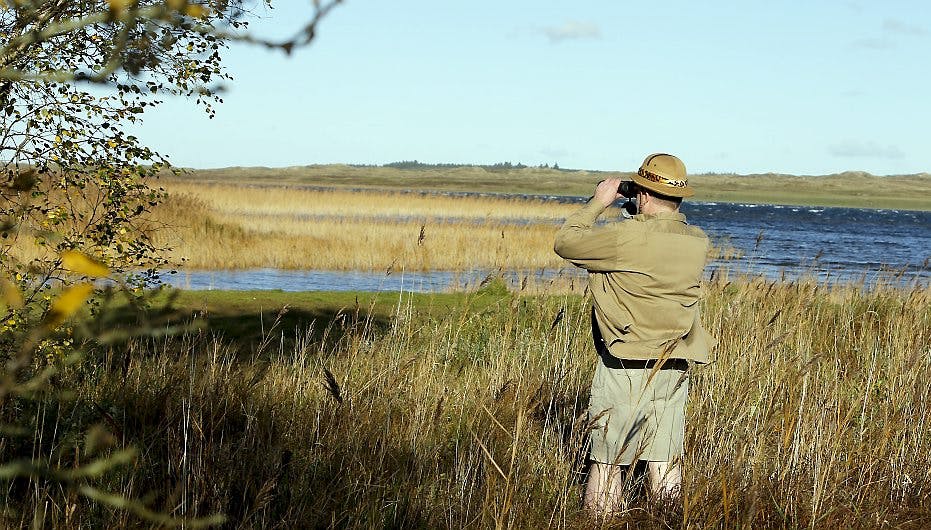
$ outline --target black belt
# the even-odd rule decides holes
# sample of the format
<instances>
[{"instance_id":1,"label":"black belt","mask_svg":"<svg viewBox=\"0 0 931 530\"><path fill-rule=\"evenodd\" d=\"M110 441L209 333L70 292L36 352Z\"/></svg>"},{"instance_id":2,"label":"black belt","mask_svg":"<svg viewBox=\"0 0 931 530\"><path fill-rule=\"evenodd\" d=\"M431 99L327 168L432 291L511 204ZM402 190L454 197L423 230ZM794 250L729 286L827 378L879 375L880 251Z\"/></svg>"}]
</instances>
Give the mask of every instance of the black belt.
<instances>
[{"instance_id":1,"label":"black belt","mask_svg":"<svg viewBox=\"0 0 931 530\"><path fill-rule=\"evenodd\" d=\"M684 359L675 358L673 359L666 359L663 361L656 359L641 360L635 359L619 359L617 360L623 369L653 369L656 365L662 363L658 370L676 370L683 371L687 370L689 366L688 361Z\"/></svg>"},{"instance_id":2,"label":"black belt","mask_svg":"<svg viewBox=\"0 0 931 530\"><path fill-rule=\"evenodd\" d=\"M686 371L689 367L689 363L686 359L674 358L666 359L662 361L658 359L649 359L645 360L639 359L620 359L611 355L606 349L599 349L598 353L606 367L613 369L653 369L659 365L658 370L671 370Z\"/></svg>"}]
</instances>

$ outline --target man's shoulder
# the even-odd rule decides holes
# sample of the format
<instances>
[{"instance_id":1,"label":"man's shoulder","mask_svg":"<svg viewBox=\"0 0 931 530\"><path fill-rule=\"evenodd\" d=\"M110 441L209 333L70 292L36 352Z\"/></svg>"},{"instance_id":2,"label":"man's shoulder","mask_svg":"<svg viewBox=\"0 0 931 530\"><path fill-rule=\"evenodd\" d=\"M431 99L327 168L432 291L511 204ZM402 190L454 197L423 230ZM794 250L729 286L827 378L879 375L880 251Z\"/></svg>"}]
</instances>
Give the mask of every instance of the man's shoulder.
<instances>
[{"instance_id":1,"label":"man's shoulder","mask_svg":"<svg viewBox=\"0 0 931 530\"><path fill-rule=\"evenodd\" d=\"M700 227L688 224L686 217L682 214L677 212L660 215L636 215L625 221L618 224L623 229L650 232L660 232L693 237L701 239L708 239L707 235Z\"/></svg>"},{"instance_id":2,"label":"man's shoulder","mask_svg":"<svg viewBox=\"0 0 931 530\"><path fill-rule=\"evenodd\" d=\"M704 239L708 239L707 235L700 227L693 225L686 225L686 228L689 235L700 238Z\"/></svg>"}]
</instances>

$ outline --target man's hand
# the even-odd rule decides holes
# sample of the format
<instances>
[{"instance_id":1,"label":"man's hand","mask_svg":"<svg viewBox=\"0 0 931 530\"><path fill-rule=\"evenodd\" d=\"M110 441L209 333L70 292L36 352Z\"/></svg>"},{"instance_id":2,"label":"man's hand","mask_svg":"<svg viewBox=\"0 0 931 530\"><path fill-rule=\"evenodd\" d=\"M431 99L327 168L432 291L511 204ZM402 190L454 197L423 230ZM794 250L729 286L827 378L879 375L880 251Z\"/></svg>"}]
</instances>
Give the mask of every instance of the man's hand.
<instances>
[{"instance_id":1,"label":"man's hand","mask_svg":"<svg viewBox=\"0 0 931 530\"><path fill-rule=\"evenodd\" d=\"M609 178L600 182L596 187L593 198L602 204L606 208L610 206L616 199L623 197L618 191L619 186L621 182L621 178Z\"/></svg>"}]
</instances>

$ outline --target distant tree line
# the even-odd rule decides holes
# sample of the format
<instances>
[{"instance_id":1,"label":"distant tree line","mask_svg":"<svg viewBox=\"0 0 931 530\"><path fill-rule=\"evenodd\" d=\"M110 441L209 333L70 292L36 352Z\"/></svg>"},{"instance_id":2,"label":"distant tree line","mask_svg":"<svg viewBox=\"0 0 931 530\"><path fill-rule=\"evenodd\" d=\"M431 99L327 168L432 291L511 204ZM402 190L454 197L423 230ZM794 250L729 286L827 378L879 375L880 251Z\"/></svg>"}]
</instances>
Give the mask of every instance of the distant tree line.
<instances>
[{"instance_id":1,"label":"distant tree line","mask_svg":"<svg viewBox=\"0 0 931 530\"><path fill-rule=\"evenodd\" d=\"M515 169L522 169L530 167L519 162L515 164L510 162L500 162L493 164L473 164L451 163L423 163L416 160L401 161L384 164L382 167L388 167L397 169L410 170L451 169L467 167L472 168L482 168L488 171L505 171ZM538 165L539 168L550 168L549 164ZM558 164L553 164L552 169L560 170Z\"/></svg>"}]
</instances>

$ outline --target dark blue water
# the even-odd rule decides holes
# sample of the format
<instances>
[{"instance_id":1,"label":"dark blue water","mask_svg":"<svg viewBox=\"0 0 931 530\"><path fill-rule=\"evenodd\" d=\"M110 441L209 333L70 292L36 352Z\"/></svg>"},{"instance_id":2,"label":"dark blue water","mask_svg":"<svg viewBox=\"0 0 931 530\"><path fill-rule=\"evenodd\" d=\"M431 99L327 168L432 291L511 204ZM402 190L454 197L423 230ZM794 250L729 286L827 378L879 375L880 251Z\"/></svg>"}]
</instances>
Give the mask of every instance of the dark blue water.
<instances>
[{"instance_id":1,"label":"dark blue water","mask_svg":"<svg viewBox=\"0 0 931 530\"><path fill-rule=\"evenodd\" d=\"M901 278L931 279L931 212L844 208L702 203L685 203L682 208L690 223L702 227L718 245L728 244L743 252L743 257L735 265L752 272L756 271L771 276L788 272L791 276L808 272L819 278L855 279L864 276L868 281L879 273L900 273Z\"/></svg>"},{"instance_id":2,"label":"dark blue water","mask_svg":"<svg viewBox=\"0 0 931 530\"><path fill-rule=\"evenodd\" d=\"M807 277L829 282L859 282L892 281L903 284L916 283L927 286L931 279L931 212L845 208L685 202L682 208L690 223L702 227L718 246L730 246L740 251L742 257L735 260L713 262L708 268L709 276L717 269L727 268L732 272L776 278L794 279ZM296 291L321 290L403 291L421 292L442 291L476 287L489 275L489 271L396 273L387 276L384 272L291 271L271 269L255 269L239 271L191 271L165 277L167 283L188 289L276 289ZM512 283L520 283L529 273L532 279L547 281L558 276L581 275L581 271L569 267L563 270L534 271L530 273L512 272L506 275ZM586 197L519 196L568 203L583 203Z\"/></svg>"}]
</instances>

